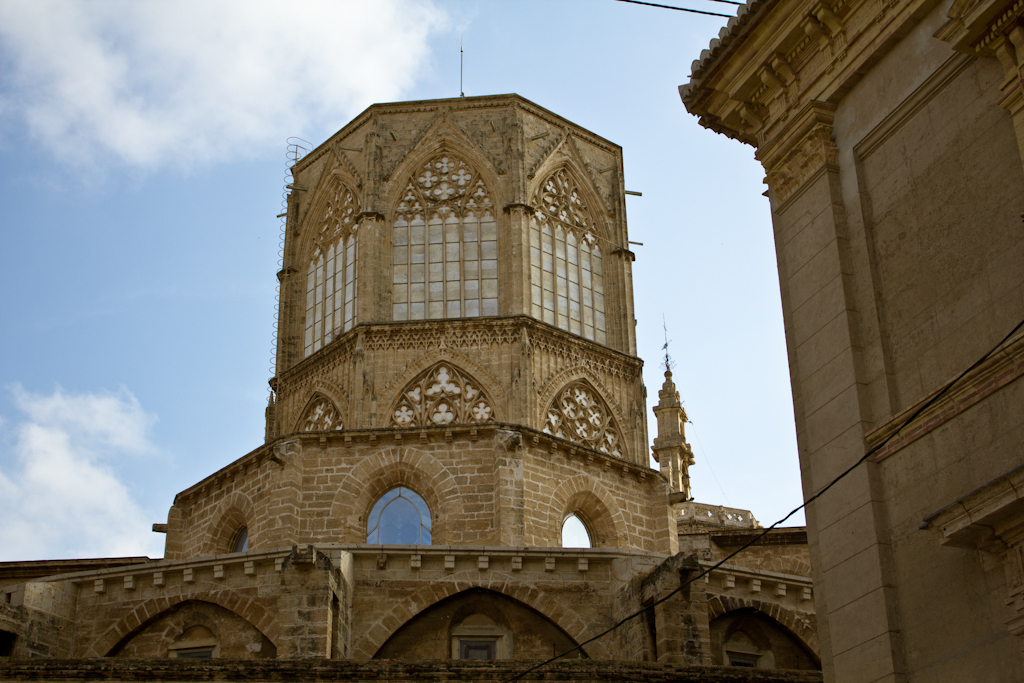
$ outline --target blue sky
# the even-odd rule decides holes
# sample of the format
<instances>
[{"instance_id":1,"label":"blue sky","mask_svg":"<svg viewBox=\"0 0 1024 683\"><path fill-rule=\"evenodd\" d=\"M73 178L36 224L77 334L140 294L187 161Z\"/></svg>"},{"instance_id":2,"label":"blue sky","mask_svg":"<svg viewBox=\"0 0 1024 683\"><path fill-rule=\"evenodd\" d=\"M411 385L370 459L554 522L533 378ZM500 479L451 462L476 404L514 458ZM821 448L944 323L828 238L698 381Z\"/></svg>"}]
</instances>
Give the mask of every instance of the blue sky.
<instances>
[{"instance_id":1,"label":"blue sky","mask_svg":"<svg viewBox=\"0 0 1024 683\"><path fill-rule=\"evenodd\" d=\"M676 381L692 421L689 436L698 462L691 470L697 500L749 509L766 525L800 503L799 470L769 206L754 150L704 129L683 108L676 89L725 20L604 0L488 2L64 2L0 2L0 188L5 210L0 222L0 288L0 502L0 560L161 553L163 538L148 527L164 520L175 493L262 444L273 315L277 247L286 137L296 135L318 144L373 102L458 96L460 36L465 46L464 90L467 96L515 92L623 146L627 189L644 193L628 199L628 222L637 257L634 269L639 346L652 405L662 382L663 315L668 329ZM680 0L679 4L729 13L729 5Z\"/></svg>"}]
</instances>

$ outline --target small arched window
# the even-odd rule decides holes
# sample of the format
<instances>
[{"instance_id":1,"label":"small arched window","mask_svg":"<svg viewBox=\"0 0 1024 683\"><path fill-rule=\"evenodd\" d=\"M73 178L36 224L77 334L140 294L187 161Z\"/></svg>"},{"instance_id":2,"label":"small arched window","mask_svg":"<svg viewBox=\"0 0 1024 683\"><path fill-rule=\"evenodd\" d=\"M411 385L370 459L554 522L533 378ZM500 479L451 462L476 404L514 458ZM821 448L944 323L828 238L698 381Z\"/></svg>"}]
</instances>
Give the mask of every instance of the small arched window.
<instances>
[{"instance_id":1,"label":"small arched window","mask_svg":"<svg viewBox=\"0 0 1024 683\"><path fill-rule=\"evenodd\" d=\"M423 498L408 488L398 487L386 492L372 507L367 524L367 542L373 544L392 544L429 545L431 541L431 517L429 509Z\"/></svg>"},{"instance_id":2,"label":"small arched window","mask_svg":"<svg viewBox=\"0 0 1024 683\"><path fill-rule=\"evenodd\" d=\"M248 532L246 526L242 526L234 535L231 546L231 552L235 553L248 551Z\"/></svg>"},{"instance_id":3,"label":"small arched window","mask_svg":"<svg viewBox=\"0 0 1024 683\"><path fill-rule=\"evenodd\" d=\"M575 513L570 513L563 521L561 533L561 546L567 548L589 548L593 547L592 539L589 530L581 519Z\"/></svg>"}]
</instances>

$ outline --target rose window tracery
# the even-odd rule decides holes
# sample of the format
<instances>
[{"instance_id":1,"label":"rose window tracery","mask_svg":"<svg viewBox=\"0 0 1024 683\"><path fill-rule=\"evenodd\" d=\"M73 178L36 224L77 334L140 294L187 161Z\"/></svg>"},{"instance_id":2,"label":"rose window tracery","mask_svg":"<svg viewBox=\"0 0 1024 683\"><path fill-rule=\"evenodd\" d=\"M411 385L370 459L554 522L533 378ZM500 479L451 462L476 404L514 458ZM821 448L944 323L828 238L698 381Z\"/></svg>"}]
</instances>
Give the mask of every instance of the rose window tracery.
<instances>
[{"instance_id":1,"label":"rose window tracery","mask_svg":"<svg viewBox=\"0 0 1024 683\"><path fill-rule=\"evenodd\" d=\"M535 192L533 205L536 210L530 221L532 317L602 344L606 343L606 328L602 253L589 211L573 178L564 168L550 175Z\"/></svg>"},{"instance_id":2,"label":"rose window tracery","mask_svg":"<svg viewBox=\"0 0 1024 683\"><path fill-rule=\"evenodd\" d=\"M410 177L404 194L397 207L393 232L393 320L411 320L485 316L497 315L497 226L489 193L484 182L473 168L463 160L449 153L441 153L426 163Z\"/></svg>"},{"instance_id":3,"label":"rose window tracery","mask_svg":"<svg viewBox=\"0 0 1024 683\"><path fill-rule=\"evenodd\" d=\"M450 365L440 364L423 374L404 391L401 399L392 414L392 425L400 427L429 426L444 426L452 424L485 423L494 420L494 412L489 401L475 381L462 375Z\"/></svg>"},{"instance_id":4,"label":"rose window tracery","mask_svg":"<svg viewBox=\"0 0 1024 683\"><path fill-rule=\"evenodd\" d=\"M594 390L583 382L575 382L561 391L546 412L543 432L580 444L618 458L622 458L620 432L615 424L610 411Z\"/></svg>"},{"instance_id":5,"label":"rose window tracery","mask_svg":"<svg viewBox=\"0 0 1024 683\"><path fill-rule=\"evenodd\" d=\"M357 259L358 255L358 224L355 220L361 210L354 192L336 178L328 188L323 209L318 222L318 228L307 271L307 290L304 347L304 357L317 351L342 333L352 328L356 320Z\"/></svg>"},{"instance_id":6,"label":"rose window tracery","mask_svg":"<svg viewBox=\"0 0 1024 683\"><path fill-rule=\"evenodd\" d=\"M343 429L343 423L335 406L329 399L321 397L310 405L300 423L300 430L308 432L325 431L339 431Z\"/></svg>"}]
</instances>

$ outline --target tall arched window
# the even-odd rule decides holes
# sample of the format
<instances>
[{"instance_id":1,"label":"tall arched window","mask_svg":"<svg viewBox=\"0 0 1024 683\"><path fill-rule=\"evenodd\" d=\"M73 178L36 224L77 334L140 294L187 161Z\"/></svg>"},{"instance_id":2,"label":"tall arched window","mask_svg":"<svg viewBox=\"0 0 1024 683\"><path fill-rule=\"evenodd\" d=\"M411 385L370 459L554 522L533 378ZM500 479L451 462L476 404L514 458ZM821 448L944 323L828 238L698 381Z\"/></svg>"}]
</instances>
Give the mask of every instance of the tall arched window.
<instances>
[{"instance_id":1,"label":"tall arched window","mask_svg":"<svg viewBox=\"0 0 1024 683\"><path fill-rule=\"evenodd\" d=\"M489 193L478 173L464 161L445 152L425 164L410 179L404 196L397 208L393 230L393 320L411 320L488 316L497 315L497 226Z\"/></svg>"},{"instance_id":2,"label":"tall arched window","mask_svg":"<svg viewBox=\"0 0 1024 683\"><path fill-rule=\"evenodd\" d=\"M398 487L388 491L372 507L367 523L367 543L376 544L412 544L427 545L431 543L431 517L429 509L422 497L405 487Z\"/></svg>"},{"instance_id":3,"label":"tall arched window","mask_svg":"<svg viewBox=\"0 0 1024 683\"><path fill-rule=\"evenodd\" d=\"M358 224L354 219L359 213L359 204L353 192L336 179L330 189L319 223L319 229L307 270L307 285L304 357L312 354L354 325L356 321L356 298L358 243Z\"/></svg>"},{"instance_id":4,"label":"tall arched window","mask_svg":"<svg viewBox=\"0 0 1024 683\"><path fill-rule=\"evenodd\" d=\"M606 330L602 255L587 207L570 175L563 169L552 174L537 190L533 204L536 211L530 222L531 253L532 314L535 318L602 344L606 344Z\"/></svg>"}]
</instances>

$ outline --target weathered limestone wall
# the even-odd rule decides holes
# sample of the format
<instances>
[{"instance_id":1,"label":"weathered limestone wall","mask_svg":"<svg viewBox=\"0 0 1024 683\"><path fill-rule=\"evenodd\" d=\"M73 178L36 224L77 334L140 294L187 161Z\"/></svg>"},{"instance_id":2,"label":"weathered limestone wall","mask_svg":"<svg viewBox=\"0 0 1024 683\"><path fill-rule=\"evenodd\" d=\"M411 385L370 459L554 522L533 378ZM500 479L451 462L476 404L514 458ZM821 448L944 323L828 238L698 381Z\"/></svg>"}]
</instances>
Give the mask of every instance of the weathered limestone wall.
<instances>
[{"instance_id":1,"label":"weathered limestone wall","mask_svg":"<svg viewBox=\"0 0 1024 683\"><path fill-rule=\"evenodd\" d=\"M1018 466L1024 458L1024 404L1018 379L1024 372L1024 341L1011 341L897 435L896 429L938 391L995 346L1024 316L1024 236L1020 224L1024 193L1021 151L1023 31L1020 3L918 1L895 3L784 2L750 11L733 23L695 66L691 84L680 89L687 107L711 127L755 146L769 185L805 496L814 495L873 447L885 446L806 509L825 677L837 681L942 681L954 678L1018 681L1024 676L1019 626L1010 627L1006 598L1021 593L1007 548L1019 548L1020 536L995 530L989 554L944 548L921 521Z\"/></svg>"},{"instance_id":2,"label":"weathered limestone wall","mask_svg":"<svg viewBox=\"0 0 1024 683\"><path fill-rule=\"evenodd\" d=\"M183 683L205 681L341 681L371 679L385 683L401 683L417 681L455 680L477 683L499 683L526 671L534 662L479 661L468 664L456 661L405 662L366 662L254 660L243 662L205 662L198 668L194 662L167 659L129 660L108 659L96 661L42 660L0 662L0 677L8 681L29 681L47 683L59 681L94 680L100 677L134 680ZM540 672L528 675L524 680L568 681L625 681L641 683L817 683L823 680L819 672L681 666L651 663L579 661L553 663Z\"/></svg>"},{"instance_id":3,"label":"weathered limestone wall","mask_svg":"<svg viewBox=\"0 0 1024 683\"><path fill-rule=\"evenodd\" d=\"M233 534L243 525L248 527L250 548L261 549L308 543L364 543L368 511L380 495L396 486L407 486L422 496L432 510L432 542L436 545L560 546L561 523L573 511L587 520L598 547L633 549L666 555L675 553L675 525L668 502L666 482L657 472L585 449L567 448L566 442L535 432L490 425L478 428L432 429L419 431L307 434L259 450L179 495L169 518L167 559L184 559L228 551Z\"/></svg>"}]
</instances>

